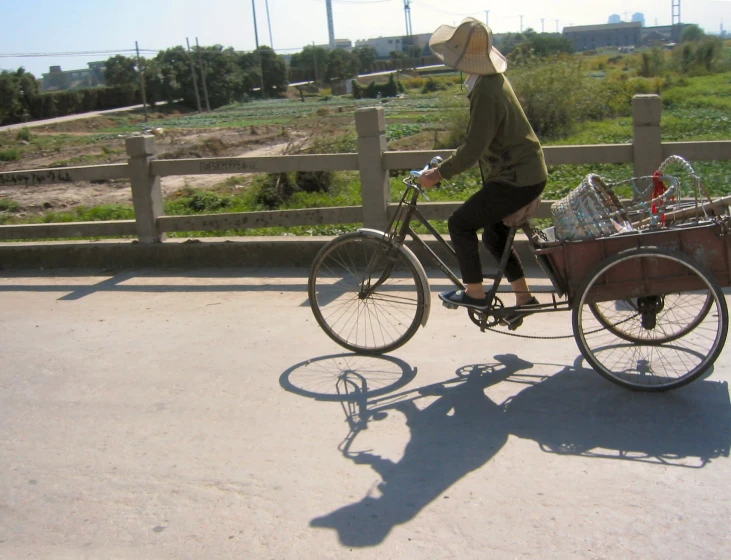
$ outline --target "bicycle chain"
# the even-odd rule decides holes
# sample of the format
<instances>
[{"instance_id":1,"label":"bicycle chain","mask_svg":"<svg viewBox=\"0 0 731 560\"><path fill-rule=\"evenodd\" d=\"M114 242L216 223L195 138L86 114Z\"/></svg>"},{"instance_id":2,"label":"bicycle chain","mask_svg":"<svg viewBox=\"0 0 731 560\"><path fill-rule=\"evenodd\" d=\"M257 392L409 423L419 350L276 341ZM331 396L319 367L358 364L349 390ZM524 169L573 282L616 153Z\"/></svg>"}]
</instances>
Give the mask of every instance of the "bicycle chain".
<instances>
[{"instance_id":1,"label":"bicycle chain","mask_svg":"<svg viewBox=\"0 0 731 560\"><path fill-rule=\"evenodd\" d=\"M555 340L573 338L574 334L558 336L544 336L524 335L499 329L492 327L485 326L485 329L496 333L519 338L543 340ZM639 314L634 315L634 316L627 318L612 325L614 327L615 327L631 320L639 315ZM606 326L584 334L588 335L592 335L607 329Z\"/></svg>"}]
</instances>

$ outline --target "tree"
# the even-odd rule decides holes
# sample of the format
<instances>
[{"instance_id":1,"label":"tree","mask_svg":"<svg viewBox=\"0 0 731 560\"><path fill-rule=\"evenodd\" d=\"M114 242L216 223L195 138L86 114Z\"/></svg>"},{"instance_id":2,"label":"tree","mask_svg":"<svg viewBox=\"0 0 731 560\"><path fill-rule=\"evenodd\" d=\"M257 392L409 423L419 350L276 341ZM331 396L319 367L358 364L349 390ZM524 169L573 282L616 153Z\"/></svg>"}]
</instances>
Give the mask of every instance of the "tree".
<instances>
[{"instance_id":1,"label":"tree","mask_svg":"<svg viewBox=\"0 0 731 560\"><path fill-rule=\"evenodd\" d=\"M330 52L329 61L326 74L326 81L351 78L357 75L358 71L359 62L356 56L349 52L343 49L336 49Z\"/></svg>"},{"instance_id":2,"label":"tree","mask_svg":"<svg viewBox=\"0 0 731 560\"><path fill-rule=\"evenodd\" d=\"M107 59L105 66L105 81L107 86L124 86L133 85L137 86L139 83L139 77L136 68L136 64L134 59L126 57L122 55L116 55Z\"/></svg>"},{"instance_id":3,"label":"tree","mask_svg":"<svg viewBox=\"0 0 731 560\"><path fill-rule=\"evenodd\" d=\"M327 68L329 60L329 51L321 47L307 46L299 53L294 54L290 61L290 67L293 69L300 79L314 81L322 80L327 74Z\"/></svg>"},{"instance_id":4,"label":"tree","mask_svg":"<svg viewBox=\"0 0 731 560\"><path fill-rule=\"evenodd\" d=\"M16 72L16 77L18 80L18 85L19 101L22 106L24 113L31 114L33 107L36 102L37 98L40 93L39 89L38 82L33 74L27 72L21 67Z\"/></svg>"},{"instance_id":5,"label":"tree","mask_svg":"<svg viewBox=\"0 0 731 560\"><path fill-rule=\"evenodd\" d=\"M146 100L150 105L154 106L157 102L165 100L163 90L163 86L161 78L161 65L157 58L151 59L141 59L141 70L143 73L145 86Z\"/></svg>"},{"instance_id":6,"label":"tree","mask_svg":"<svg viewBox=\"0 0 731 560\"><path fill-rule=\"evenodd\" d=\"M723 43L721 39L707 36L698 42L687 41L677 46L672 53L672 67L681 74L702 75L714 71L722 60L723 48Z\"/></svg>"},{"instance_id":7,"label":"tree","mask_svg":"<svg viewBox=\"0 0 731 560\"><path fill-rule=\"evenodd\" d=\"M501 36L500 40L495 40L495 46L505 55L509 54L513 50L526 40L526 37L521 33L513 33L509 32Z\"/></svg>"},{"instance_id":8,"label":"tree","mask_svg":"<svg viewBox=\"0 0 731 560\"><path fill-rule=\"evenodd\" d=\"M719 61L723 51L723 43L719 38L709 37L707 39L703 40L697 45L695 54L696 62L701 67L707 72L713 71L715 64Z\"/></svg>"},{"instance_id":9,"label":"tree","mask_svg":"<svg viewBox=\"0 0 731 560\"><path fill-rule=\"evenodd\" d=\"M274 50L267 46L261 46L258 50L258 56L261 57L261 64L263 72L264 84L266 94L270 97L280 95L286 91L288 85L286 64L283 58L276 54Z\"/></svg>"},{"instance_id":10,"label":"tree","mask_svg":"<svg viewBox=\"0 0 731 560\"><path fill-rule=\"evenodd\" d=\"M150 81L156 84L151 88L158 93L160 100L164 100L170 103L178 99L187 98L186 104L190 103L190 107L196 107L195 95L190 67L191 60L188 51L181 46L177 46L158 53L155 58L156 63L150 76L146 75L146 87Z\"/></svg>"},{"instance_id":11,"label":"tree","mask_svg":"<svg viewBox=\"0 0 731 560\"><path fill-rule=\"evenodd\" d=\"M694 24L690 24L683 29L681 36L681 43L692 42L698 42L705 38L706 34L698 25Z\"/></svg>"},{"instance_id":12,"label":"tree","mask_svg":"<svg viewBox=\"0 0 731 560\"><path fill-rule=\"evenodd\" d=\"M373 47L367 46L362 47L357 47L351 52L357 57L359 64L358 73L369 73L374 71L374 67L377 57L377 52Z\"/></svg>"},{"instance_id":13,"label":"tree","mask_svg":"<svg viewBox=\"0 0 731 560\"><path fill-rule=\"evenodd\" d=\"M402 69L402 70L406 68L408 64L408 55L401 51L391 51L389 54L390 59L391 59L396 67Z\"/></svg>"},{"instance_id":14,"label":"tree","mask_svg":"<svg viewBox=\"0 0 731 560\"><path fill-rule=\"evenodd\" d=\"M573 53L574 49L573 42L569 39L558 34L539 34L533 33L526 42L522 43L519 47L521 49L527 48L531 50L538 56L547 56L560 53Z\"/></svg>"},{"instance_id":15,"label":"tree","mask_svg":"<svg viewBox=\"0 0 731 560\"><path fill-rule=\"evenodd\" d=\"M14 71L0 70L0 124L16 122L20 121L24 114L32 114L39 99L39 89L37 81L33 74L27 72L21 67Z\"/></svg>"},{"instance_id":16,"label":"tree","mask_svg":"<svg viewBox=\"0 0 731 560\"><path fill-rule=\"evenodd\" d=\"M20 110L18 81L14 73L4 70L0 72L0 124L13 122Z\"/></svg>"},{"instance_id":17,"label":"tree","mask_svg":"<svg viewBox=\"0 0 731 560\"><path fill-rule=\"evenodd\" d=\"M238 53L230 47L226 48L220 45L215 45L211 47L200 47L200 53L203 60L203 64L209 101L211 108L219 107L233 102L242 100L248 85L244 72L238 62Z\"/></svg>"}]
</instances>

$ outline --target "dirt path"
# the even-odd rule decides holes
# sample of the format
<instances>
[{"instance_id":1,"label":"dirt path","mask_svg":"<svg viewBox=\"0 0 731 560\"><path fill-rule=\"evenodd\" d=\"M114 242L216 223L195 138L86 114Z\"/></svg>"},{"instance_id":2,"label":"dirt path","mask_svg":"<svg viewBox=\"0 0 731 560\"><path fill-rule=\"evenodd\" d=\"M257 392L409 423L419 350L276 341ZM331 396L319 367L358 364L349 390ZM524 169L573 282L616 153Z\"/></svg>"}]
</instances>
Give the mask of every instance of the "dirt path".
<instances>
[{"instance_id":1,"label":"dirt path","mask_svg":"<svg viewBox=\"0 0 731 560\"><path fill-rule=\"evenodd\" d=\"M165 177L161 179L161 185L163 190L163 194L167 196L185 187L200 189L204 189L212 187L232 177L240 176L240 174L223 175L219 174L213 175L186 175ZM274 144L248 151L244 151L235 155L229 157L249 157L272 156L282 155L290 144L289 141Z\"/></svg>"},{"instance_id":2,"label":"dirt path","mask_svg":"<svg viewBox=\"0 0 731 560\"><path fill-rule=\"evenodd\" d=\"M272 156L284 154L294 141L299 140L299 135L293 131L289 137L282 135L282 127L250 127L246 129L206 130L162 130L157 141L159 156L168 159L208 157ZM20 206L14 214L19 217L55 211L67 211L79 206L92 207L113 204L129 205L133 202L129 181L120 180L101 183L81 182L69 186L62 184L31 186L0 186L0 199ZM65 162L69 165L84 165L104 163L120 163L125 161L124 136L82 145L65 145L59 148L28 153L20 162L0 162L0 171L13 171L53 167ZM162 189L165 197L171 197L185 188L200 189L209 189L236 175L187 175L162 178ZM101 117L61 123L32 133L37 136L62 134L77 137L94 134L102 124ZM83 158L95 155L98 160L85 164ZM111 156L99 161L100 151Z\"/></svg>"}]
</instances>

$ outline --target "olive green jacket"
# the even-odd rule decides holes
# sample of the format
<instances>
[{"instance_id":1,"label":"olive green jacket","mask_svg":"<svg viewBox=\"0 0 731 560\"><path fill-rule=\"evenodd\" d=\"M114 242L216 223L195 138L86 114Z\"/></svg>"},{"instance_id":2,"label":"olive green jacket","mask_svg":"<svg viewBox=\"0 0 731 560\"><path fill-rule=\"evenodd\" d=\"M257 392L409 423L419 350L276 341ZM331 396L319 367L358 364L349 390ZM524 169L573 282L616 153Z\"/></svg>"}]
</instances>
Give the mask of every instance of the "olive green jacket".
<instances>
[{"instance_id":1,"label":"olive green jacket","mask_svg":"<svg viewBox=\"0 0 731 560\"><path fill-rule=\"evenodd\" d=\"M478 162L485 182L492 181L518 187L532 186L547 180L547 171L541 146L507 78L502 73L479 77L468 97L470 101L470 118L465 143L439 166L440 173L445 180L466 170Z\"/></svg>"}]
</instances>

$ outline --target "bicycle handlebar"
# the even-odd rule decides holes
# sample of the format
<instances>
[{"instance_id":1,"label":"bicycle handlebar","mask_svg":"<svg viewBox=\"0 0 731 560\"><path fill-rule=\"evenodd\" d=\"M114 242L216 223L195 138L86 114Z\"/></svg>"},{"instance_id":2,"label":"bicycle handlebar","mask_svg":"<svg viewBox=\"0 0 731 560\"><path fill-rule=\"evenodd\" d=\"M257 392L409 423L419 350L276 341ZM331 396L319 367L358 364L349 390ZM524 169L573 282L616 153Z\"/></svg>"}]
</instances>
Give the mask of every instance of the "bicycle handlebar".
<instances>
[{"instance_id":1,"label":"bicycle handlebar","mask_svg":"<svg viewBox=\"0 0 731 560\"><path fill-rule=\"evenodd\" d=\"M422 170L411 170L409 176L404 179L404 183L415 189L428 200L429 199L420 185L418 180L424 172L432 168L438 167L438 166L444 159L440 156L435 156L430 161Z\"/></svg>"}]
</instances>

